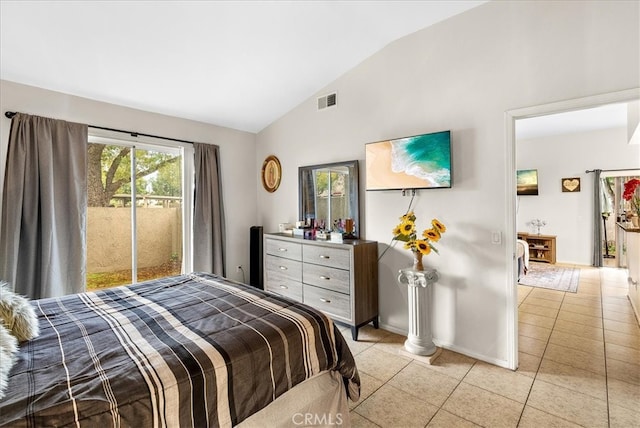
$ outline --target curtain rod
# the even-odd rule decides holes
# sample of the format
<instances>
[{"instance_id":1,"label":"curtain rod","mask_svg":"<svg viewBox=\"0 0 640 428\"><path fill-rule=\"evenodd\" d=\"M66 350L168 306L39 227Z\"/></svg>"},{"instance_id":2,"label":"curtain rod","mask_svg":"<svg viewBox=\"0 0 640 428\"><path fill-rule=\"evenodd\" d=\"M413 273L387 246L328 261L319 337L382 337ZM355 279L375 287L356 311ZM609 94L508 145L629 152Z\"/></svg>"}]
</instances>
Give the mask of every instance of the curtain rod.
<instances>
[{"instance_id":1,"label":"curtain rod","mask_svg":"<svg viewBox=\"0 0 640 428\"><path fill-rule=\"evenodd\" d=\"M111 128L104 127L93 125L86 125L91 128L122 133L126 133L133 137L137 137L141 136L161 139L171 141L192 144L195 142L185 140L159 136L150 134L142 133ZM18 112L6 111L5 113L5 117L12 119Z\"/></svg>"},{"instance_id":2,"label":"curtain rod","mask_svg":"<svg viewBox=\"0 0 640 428\"><path fill-rule=\"evenodd\" d=\"M626 169L617 169L601 170L601 172L612 172L625 171L629 171L640 170L639 168L628 168ZM596 171L595 169L593 170L586 170L585 173L591 173Z\"/></svg>"}]
</instances>

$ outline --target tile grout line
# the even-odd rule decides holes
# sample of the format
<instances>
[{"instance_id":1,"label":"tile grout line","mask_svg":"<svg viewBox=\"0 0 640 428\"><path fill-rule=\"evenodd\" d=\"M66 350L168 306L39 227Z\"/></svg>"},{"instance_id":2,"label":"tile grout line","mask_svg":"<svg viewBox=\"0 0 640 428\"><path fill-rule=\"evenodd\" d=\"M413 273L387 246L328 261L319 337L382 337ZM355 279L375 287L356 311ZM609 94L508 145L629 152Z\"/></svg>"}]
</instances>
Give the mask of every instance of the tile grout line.
<instances>
[{"instance_id":1,"label":"tile grout line","mask_svg":"<svg viewBox=\"0 0 640 428\"><path fill-rule=\"evenodd\" d=\"M604 300L603 295L604 295L602 275L602 268L598 268L599 272L600 288L600 298L602 323L604 356L604 370L606 398L607 412L607 426L610 427L611 425L611 418L609 394L609 383L607 365L607 347L604 320Z\"/></svg>"},{"instance_id":2,"label":"tile grout line","mask_svg":"<svg viewBox=\"0 0 640 428\"><path fill-rule=\"evenodd\" d=\"M605 282L603 279L604 273L601 268L598 270L597 285L597 289L599 290L600 294L598 299L600 303L600 314L601 316L600 323L602 327L602 345L605 352L605 371L604 375L607 395L606 397L607 405L607 426L610 426L609 399L608 389L609 385L607 368L606 363L607 359L606 352L605 330L604 325L606 320L604 312L605 310L604 303L605 305ZM567 295L565 292L555 320L559 320L559 315L563 305L566 300ZM541 363L545 356L548 345L550 342L550 337L541 358ZM526 300L529 296L529 292L518 306L526 302ZM539 366L534 379L534 384L540 370ZM556 323L554 322L552 329L552 333L555 331ZM555 415L554 416L564 420L568 420ZM527 405L529 397L528 396L525 405ZM537 409L546 413L548 413L541 409ZM573 421L568 421L573 423Z\"/></svg>"},{"instance_id":3,"label":"tile grout line","mask_svg":"<svg viewBox=\"0 0 640 428\"><path fill-rule=\"evenodd\" d=\"M443 408L445 404L462 383L464 379L478 362L478 360L474 358L474 362L460 379L453 390L448 394L446 398L439 407L438 411L443 410L448 412L447 410ZM472 421L471 421L456 414L451 412L449 412L462 419L472 423L476 423ZM432 417L427 424L430 423L433 418L434 417ZM436 414L438 413L437 411ZM435 418L435 413L434 416Z\"/></svg>"},{"instance_id":4,"label":"tile grout line","mask_svg":"<svg viewBox=\"0 0 640 428\"><path fill-rule=\"evenodd\" d=\"M426 428L440 410L450 413L459 418L474 424L475 422L469 420L447 410L443 408L444 405L449 399L460 385L471 370L478 362L478 360L474 359L474 362L460 379L456 385L452 390L447 396L440 406L435 405L431 403L425 401L425 403L437 408L438 410L432 415L424 426ZM407 366L403 367L403 369L407 367L411 362L415 362L419 364L418 360L413 359ZM451 376L444 374L440 374L454 379L456 379ZM409 394L417 398L420 398L411 394ZM391 380L390 379L387 383Z\"/></svg>"},{"instance_id":5,"label":"tile grout line","mask_svg":"<svg viewBox=\"0 0 640 428\"><path fill-rule=\"evenodd\" d=\"M618 296L618 292L611 287L615 286L605 284L606 272L599 268L594 282L588 281L591 285L580 297L584 297L596 304L599 300L601 306L599 311L601 318L599 323L602 329L602 344L604 352L604 365L605 371L604 375L607 407L607 426L611 427L611 407L615 401L610 402L609 393L608 362L610 362L606 354L607 346L605 331L605 316L605 312L609 310L604 307L605 303L605 296L609 299L607 304L615 305L614 299L610 298ZM560 304L554 317L550 317L553 321L549 335L544 342L543 352L541 354L539 363L533 374L531 384L528 390L526 397L523 401L523 408L519 415L516 426L520 426L523 422L522 417L527 406L531 408L567 422L576 423L571 420L531 405L529 402L533 387L536 381L542 381L542 379L538 379L542 364L550 345L550 338L556 330L557 320L564 320L560 318L560 312L563 308L564 302L568 304L574 304L565 298L573 295L568 295L563 290L561 299L556 300ZM424 426L426 427L433 422L437 414L441 412L446 412L465 421L472 423L476 423L451 411L443 408L446 404L460 387L464 381L466 385L466 378L474 368L483 361L474 359L473 363L469 367L458 379L447 374L441 373L443 375L455 379L456 381L450 393L447 394L439 406L426 401L423 402L435 409L434 413L429 417ZM374 426L379 427L380 425L357 411L358 407L381 389L385 385L395 387L388 383L410 365L418 360L410 359L410 361L396 372L392 377L373 390L366 399L362 401L350 411L356 413ZM532 294L536 287L529 286L524 291L524 295L518 304L518 309L522 308L523 304L526 304L528 299L537 298L544 298ZM384 342L384 338L379 338L370 346L360 352L363 352L380 343ZM593 315L586 313L576 312L578 315L591 317ZM587 323L578 322L578 324L587 326L597 324ZM632 324L625 321L619 321L614 318L613 321L620 323ZM477 387L490 393L497 394L494 392L481 387ZM600 292L599 296L592 294L596 290ZM415 397L420 398L419 395L409 394ZM614 306L613 312L618 312ZM607 293L613 293L610 297ZM570 309L566 311L574 313ZM616 323L613 327L618 328ZM617 330L612 330L612 332L617 332ZM618 360L614 356L613 360Z\"/></svg>"},{"instance_id":6,"label":"tile grout line","mask_svg":"<svg viewBox=\"0 0 640 428\"><path fill-rule=\"evenodd\" d=\"M606 349L607 351L606 330L604 324L605 323L604 308L604 281L602 281L602 269L600 269L601 289L601 298L603 333L604 355L605 373L604 378L605 376L606 401L607 405L607 418L608 426L611 427L611 415L609 395L609 380L607 367L609 358L607 356ZM616 358L612 358L610 359L616 360ZM622 382L626 382L623 379Z\"/></svg>"},{"instance_id":7,"label":"tile grout line","mask_svg":"<svg viewBox=\"0 0 640 428\"><path fill-rule=\"evenodd\" d=\"M474 362L459 380L456 385L443 401L441 405L437 405L423 400L424 403L437 408L436 412L428 420L424 426L426 428L440 410L450 413L459 418L472 423L476 423L461 416L444 409L444 405L453 394L463 381L464 379L478 362L475 358ZM357 414L377 426L380 426L358 412L356 410L359 406L370 398L377 391L387 384L404 369L414 362L420 364L417 359L409 358L412 359L393 376L374 391L364 400L352 409L349 411L359 413ZM410 393L408 394L414 397L420 399L420 397ZM444 376L454 378L448 375L442 374ZM380 343L379 339L376 343ZM370 375L370 376L374 377L376 376Z\"/></svg>"},{"instance_id":8,"label":"tile grout line","mask_svg":"<svg viewBox=\"0 0 640 428\"><path fill-rule=\"evenodd\" d=\"M540 358L540 362L537 368L530 387L526 398L525 398L523 407L517 422L516 427L520 425L521 420L528 403L531 393L541 367L545 355L550 342L551 335L552 335L563 303L566 296L566 292L562 292L563 294L556 316L555 316L553 325L551 328L551 332L548 337L545 345L544 349ZM530 294L528 294L523 301L523 304L527 297L528 298ZM560 416L554 415L552 415L558 417ZM544 411L539 409L537 410Z\"/></svg>"},{"instance_id":9,"label":"tile grout line","mask_svg":"<svg viewBox=\"0 0 640 428\"><path fill-rule=\"evenodd\" d=\"M378 427L381 427L379 425L365 416L356 411L356 409L371 397L379 390L384 386L399 373L411 363L411 361L404 366L388 380L383 382L380 386L373 391L368 397L363 400L359 400L360 402L355 406L349 410L350 414L352 411L356 413L361 417ZM370 349L377 344L380 343L383 338L381 338L377 340L376 339L375 343L358 353L359 354L364 352L369 349ZM367 373L367 375L379 380L382 381L374 376Z\"/></svg>"}]
</instances>

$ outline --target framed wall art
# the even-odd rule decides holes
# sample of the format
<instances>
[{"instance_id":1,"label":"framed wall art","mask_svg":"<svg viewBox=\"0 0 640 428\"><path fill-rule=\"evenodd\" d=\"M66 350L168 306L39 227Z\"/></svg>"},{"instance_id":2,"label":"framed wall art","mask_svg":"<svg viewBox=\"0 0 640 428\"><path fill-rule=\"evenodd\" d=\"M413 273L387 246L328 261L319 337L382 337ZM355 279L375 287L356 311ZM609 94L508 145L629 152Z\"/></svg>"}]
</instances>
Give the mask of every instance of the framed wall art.
<instances>
[{"instance_id":1,"label":"framed wall art","mask_svg":"<svg viewBox=\"0 0 640 428\"><path fill-rule=\"evenodd\" d=\"M271 155L267 157L263 163L261 173L262 183L265 190L271 193L276 191L280 185L281 179L281 164L276 156Z\"/></svg>"},{"instance_id":2,"label":"framed wall art","mask_svg":"<svg viewBox=\"0 0 640 428\"><path fill-rule=\"evenodd\" d=\"M561 183L562 188L562 192L580 192L580 178L578 177L572 177L568 178L562 178Z\"/></svg>"},{"instance_id":3,"label":"framed wall art","mask_svg":"<svg viewBox=\"0 0 640 428\"><path fill-rule=\"evenodd\" d=\"M525 170L517 170L516 174L517 188L517 195L538 195L538 176L537 169L529 169Z\"/></svg>"}]
</instances>

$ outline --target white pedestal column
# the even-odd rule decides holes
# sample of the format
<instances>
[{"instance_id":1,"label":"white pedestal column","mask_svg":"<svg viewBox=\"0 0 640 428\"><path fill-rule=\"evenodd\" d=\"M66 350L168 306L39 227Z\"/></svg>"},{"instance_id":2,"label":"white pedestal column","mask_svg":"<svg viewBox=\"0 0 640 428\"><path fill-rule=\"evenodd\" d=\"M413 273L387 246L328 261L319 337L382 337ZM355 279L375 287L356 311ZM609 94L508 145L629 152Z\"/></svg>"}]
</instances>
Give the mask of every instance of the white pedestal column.
<instances>
[{"instance_id":1,"label":"white pedestal column","mask_svg":"<svg viewBox=\"0 0 640 428\"><path fill-rule=\"evenodd\" d=\"M432 340L432 336L430 318L430 311L431 307L430 298L429 287L438 280L438 275L436 270L432 269L427 269L423 271L418 271L411 269L401 269L397 280L402 284L408 285L408 298L409 326L408 336L404 346L407 351L413 354L423 356L433 356L438 350Z\"/></svg>"}]
</instances>

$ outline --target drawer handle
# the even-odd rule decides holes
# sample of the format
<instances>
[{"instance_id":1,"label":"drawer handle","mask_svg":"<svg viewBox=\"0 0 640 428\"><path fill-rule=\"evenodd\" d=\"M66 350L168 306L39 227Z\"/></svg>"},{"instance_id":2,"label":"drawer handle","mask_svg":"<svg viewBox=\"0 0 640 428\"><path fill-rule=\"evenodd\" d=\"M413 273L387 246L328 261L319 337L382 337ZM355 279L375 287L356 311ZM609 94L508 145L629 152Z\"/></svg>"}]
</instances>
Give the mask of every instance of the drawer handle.
<instances>
[{"instance_id":1,"label":"drawer handle","mask_svg":"<svg viewBox=\"0 0 640 428\"><path fill-rule=\"evenodd\" d=\"M278 286L282 289L288 289L288 287L284 285L283 285Z\"/></svg>"},{"instance_id":2,"label":"drawer handle","mask_svg":"<svg viewBox=\"0 0 640 428\"><path fill-rule=\"evenodd\" d=\"M330 256L324 255L320 255L320 258L325 259L330 259Z\"/></svg>"},{"instance_id":3,"label":"drawer handle","mask_svg":"<svg viewBox=\"0 0 640 428\"><path fill-rule=\"evenodd\" d=\"M330 303L331 301L327 299L321 298L320 297L320 301L324 302L325 303Z\"/></svg>"},{"instance_id":4,"label":"drawer handle","mask_svg":"<svg viewBox=\"0 0 640 428\"><path fill-rule=\"evenodd\" d=\"M279 269L282 270L286 270L289 269L285 266L279 266Z\"/></svg>"},{"instance_id":5,"label":"drawer handle","mask_svg":"<svg viewBox=\"0 0 640 428\"><path fill-rule=\"evenodd\" d=\"M320 278L320 279L329 280L330 280L330 277L325 276L321 275Z\"/></svg>"},{"instance_id":6,"label":"drawer handle","mask_svg":"<svg viewBox=\"0 0 640 428\"><path fill-rule=\"evenodd\" d=\"M286 252L288 250L285 248L279 248L278 251L282 252Z\"/></svg>"}]
</instances>

